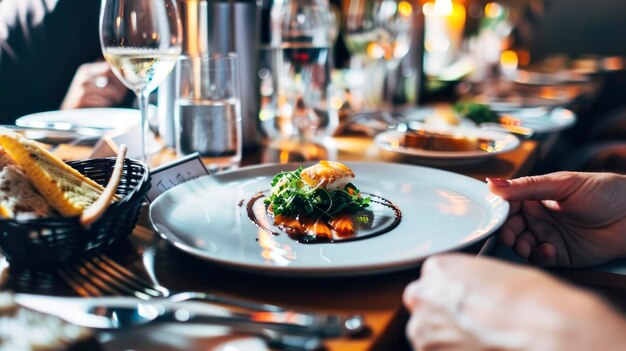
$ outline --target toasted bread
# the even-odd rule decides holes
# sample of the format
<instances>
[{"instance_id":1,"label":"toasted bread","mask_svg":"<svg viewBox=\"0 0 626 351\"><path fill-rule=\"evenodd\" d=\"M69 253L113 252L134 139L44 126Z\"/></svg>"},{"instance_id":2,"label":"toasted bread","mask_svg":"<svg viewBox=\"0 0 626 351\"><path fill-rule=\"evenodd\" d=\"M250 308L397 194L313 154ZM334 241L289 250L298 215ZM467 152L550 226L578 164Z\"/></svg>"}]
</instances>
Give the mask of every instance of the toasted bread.
<instances>
[{"instance_id":1,"label":"toasted bread","mask_svg":"<svg viewBox=\"0 0 626 351\"><path fill-rule=\"evenodd\" d=\"M125 158L127 151L127 147L125 144L121 144L118 150L116 161L112 174L106 186L98 199L94 202L82 212L80 220L83 225L87 227L93 223L102 216L109 205L115 197L115 194L121 180L123 172L123 167Z\"/></svg>"},{"instance_id":2,"label":"toasted bread","mask_svg":"<svg viewBox=\"0 0 626 351\"><path fill-rule=\"evenodd\" d=\"M6 132L0 134L0 145L22 169L48 203L52 207L63 216L67 217L80 215L84 209L97 200L104 188L67 165L61 160L35 142L22 137L16 133Z\"/></svg>"},{"instance_id":3,"label":"toasted bread","mask_svg":"<svg viewBox=\"0 0 626 351\"><path fill-rule=\"evenodd\" d=\"M0 216L3 218L33 218L46 217L51 213L51 209L43 197L38 194L33 186L26 176L17 166L11 165L6 165L0 172Z\"/></svg>"},{"instance_id":4,"label":"toasted bread","mask_svg":"<svg viewBox=\"0 0 626 351\"><path fill-rule=\"evenodd\" d=\"M16 165L15 161L2 149L0 147L0 169L2 169L8 165Z\"/></svg>"}]
</instances>

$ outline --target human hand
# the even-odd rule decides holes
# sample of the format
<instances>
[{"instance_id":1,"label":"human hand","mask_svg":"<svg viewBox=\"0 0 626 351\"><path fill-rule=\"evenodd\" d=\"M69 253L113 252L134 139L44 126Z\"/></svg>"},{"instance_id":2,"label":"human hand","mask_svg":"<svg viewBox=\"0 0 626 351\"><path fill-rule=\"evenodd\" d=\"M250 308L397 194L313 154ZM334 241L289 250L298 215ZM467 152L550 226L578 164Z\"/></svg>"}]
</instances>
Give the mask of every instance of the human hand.
<instances>
[{"instance_id":1,"label":"human hand","mask_svg":"<svg viewBox=\"0 0 626 351\"><path fill-rule=\"evenodd\" d=\"M511 202L510 216L498 232L498 237L503 244L513 248L519 256L541 266L587 266L602 263L613 259L626 257L626 176L608 173L590 173L559 172L540 176L525 177L511 180L488 179L488 185L491 192Z\"/></svg>"},{"instance_id":2,"label":"human hand","mask_svg":"<svg viewBox=\"0 0 626 351\"><path fill-rule=\"evenodd\" d=\"M60 109L70 109L92 107L108 107L116 105L122 102L128 90L115 76L107 62L101 62L87 63L80 66L77 71L74 77L62 104Z\"/></svg>"},{"instance_id":3,"label":"human hand","mask_svg":"<svg viewBox=\"0 0 626 351\"><path fill-rule=\"evenodd\" d=\"M626 321L598 298L587 292L565 283L535 269L513 265L491 259L479 258L457 254L430 257L423 265L420 279L410 284L404 291L403 301L412 316L405 330L415 350L466 350L479 351L514 350L519 351L566 350L570 351L595 350L621 350L626 344Z\"/></svg>"}]
</instances>

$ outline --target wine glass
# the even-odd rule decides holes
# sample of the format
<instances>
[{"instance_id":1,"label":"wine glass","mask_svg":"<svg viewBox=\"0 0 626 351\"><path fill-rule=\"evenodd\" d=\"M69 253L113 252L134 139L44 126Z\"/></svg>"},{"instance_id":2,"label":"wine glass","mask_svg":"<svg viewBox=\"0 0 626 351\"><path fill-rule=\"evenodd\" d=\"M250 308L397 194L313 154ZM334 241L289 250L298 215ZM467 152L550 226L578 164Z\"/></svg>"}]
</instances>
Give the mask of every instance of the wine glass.
<instances>
[{"instance_id":1,"label":"wine glass","mask_svg":"<svg viewBox=\"0 0 626 351\"><path fill-rule=\"evenodd\" d=\"M397 68L400 61L409 51L413 19L413 10L411 2L403 0L347 0L343 2L345 15L343 26L345 43L353 58L358 60L358 65L363 65L366 70L370 72L367 76L376 76L377 65L382 65L385 72L385 87L383 96L386 104L386 109L390 109L392 104L392 95L395 90L395 81L392 73Z\"/></svg>"},{"instance_id":2,"label":"wine glass","mask_svg":"<svg viewBox=\"0 0 626 351\"><path fill-rule=\"evenodd\" d=\"M358 60L360 65L361 64L372 59L368 53L368 49L372 43L376 44L376 32L374 16L374 12L375 0L345 0L343 3L343 11L344 15L343 22L343 37L347 48L354 60Z\"/></svg>"},{"instance_id":3,"label":"wine glass","mask_svg":"<svg viewBox=\"0 0 626 351\"><path fill-rule=\"evenodd\" d=\"M331 68L330 51L332 32L330 10L326 0L276 0L272 6L271 15L271 24L272 28L271 43L273 50L273 70L274 98L276 109L274 120L281 137L310 139L330 135L336 130L338 123L337 109L332 108L330 96L331 84Z\"/></svg>"},{"instance_id":4,"label":"wine glass","mask_svg":"<svg viewBox=\"0 0 626 351\"><path fill-rule=\"evenodd\" d=\"M175 0L102 0L100 16L100 37L103 54L106 60L112 67L114 73L128 88L134 91L138 98L141 115L141 127L142 161L149 165L148 120L148 96L164 80L174 67L182 49L182 29Z\"/></svg>"},{"instance_id":5,"label":"wine glass","mask_svg":"<svg viewBox=\"0 0 626 351\"><path fill-rule=\"evenodd\" d=\"M392 112L394 104L393 98L397 88L397 70L401 59L408 54L410 48L413 13L412 5L408 2L404 0L377 0L374 9L374 16L377 35L377 43L379 47L377 51L379 58L383 60L385 67L385 87L383 95L384 96L385 112Z\"/></svg>"},{"instance_id":6,"label":"wine glass","mask_svg":"<svg viewBox=\"0 0 626 351\"><path fill-rule=\"evenodd\" d=\"M347 77L348 88L350 89L350 99L349 103L354 112L358 112L371 107L375 107L375 103L378 97L376 93L375 84L367 84L368 77L373 76L370 71L378 59L369 56L368 50L372 45L376 45L376 34L374 18L374 10L375 0L344 0L342 3L342 36L350 55L350 67ZM371 95L374 95L373 100Z\"/></svg>"}]
</instances>

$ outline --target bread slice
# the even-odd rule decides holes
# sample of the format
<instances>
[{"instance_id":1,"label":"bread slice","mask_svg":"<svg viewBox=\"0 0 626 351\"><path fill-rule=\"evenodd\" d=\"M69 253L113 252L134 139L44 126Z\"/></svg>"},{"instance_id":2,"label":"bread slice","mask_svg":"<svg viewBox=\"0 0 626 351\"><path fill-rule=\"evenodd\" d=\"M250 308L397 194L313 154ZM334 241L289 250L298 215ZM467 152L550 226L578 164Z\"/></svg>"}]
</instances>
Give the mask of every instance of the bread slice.
<instances>
[{"instance_id":1,"label":"bread slice","mask_svg":"<svg viewBox=\"0 0 626 351\"><path fill-rule=\"evenodd\" d=\"M2 149L0 147L0 169L2 169L7 166L10 165L16 165L15 161Z\"/></svg>"},{"instance_id":2,"label":"bread slice","mask_svg":"<svg viewBox=\"0 0 626 351\"><path fill-rule=\"evenodd\" d=\"M34 187L22 171L16 165L6 165L0 172L0 215L4 218L16 218L21 219L47 217L52 211L45 199L36 192Z\"/></svg>"},{"instance_id":3,"label":"bread slice","mask_svg":"<svg viewBox=\"0 0 626 351\"><path fill-rule=\"evenodd\" d=\"M15 133L9 132L0 132L0 145L22 169L33 184L50 205L63 216L67 217L80 215L84 209L97 200L104 188L67 165L61 160L35 142L27 139Z\"/></svg>"}]
</instances>

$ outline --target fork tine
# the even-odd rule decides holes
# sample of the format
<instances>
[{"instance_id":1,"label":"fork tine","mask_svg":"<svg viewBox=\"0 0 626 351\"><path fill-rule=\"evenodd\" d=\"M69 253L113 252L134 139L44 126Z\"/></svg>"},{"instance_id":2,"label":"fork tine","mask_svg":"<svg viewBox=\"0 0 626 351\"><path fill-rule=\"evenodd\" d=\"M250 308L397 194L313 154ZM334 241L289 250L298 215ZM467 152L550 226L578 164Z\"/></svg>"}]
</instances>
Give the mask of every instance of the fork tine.
<instances>
[{"instance_id":1,"label":"fork tine","mask_svg":"<svg viewBox=\"0 0 626 351\"><path fill-rule=\"evenodd\" d=\"M136 291L144 293L150 297L164 297L163 293L155 288L154 286L139 277L104 254L94 255L92 259L93 263L97 265L101 269L123 282Z\"/></svg>"},{"instance_id":2,"label":"fork tine","mask_svg":"<svg viewBox=\"0 0 626 351\"><path fill-rule=\"evenodd\" d=\"M66 267L62 270L66 275L69 280L89 291L93 296L114 295L120 295L124 293L123 289L119 289L116 284L110 284L111 279L96 273L89 266L89 261L82 260L78 262Z\"/></svg>"},{"instance_id":3,"label":"fork tine","mask_svg":"<svg viewBox=\"0 0 626 351\"><path fill-rule=\"evenodd\" d=\"M109 258L103 255L94 255L89 258L81 260L73 264L66 266L59 271L59 276L76 292L81 296L86 297L91 297L107 295L133 295L137 298L147 300L156 297L162 297L163 295L148 284L137 277L131 272L122 267Z\"/></svg>"},{"instance_id":4,"label":"fork tine","mask_svg":"<svg viewBox=\"0 0 626 351\"><path fill-rule=\"evenodd\" d=\"M88 282L83 279L78 279L74 274L70 274L66 269L61 269L58 273L61 278L80 296L85 297L96 297L101 295L97 287L94 286Z\"/></svg>"},{"instance_id":5,"label":"fork tine","mask_svg":"<svg viewBox=\"0 0 626 351\"><path fill-rule=\"evenodd\" d=\"M106 291L108 295L134 295L139 298L144 299L150 298L143 293L134 291L131 287L127 286L125 281L119 280L102 269L93 262L86 260L82 260L82 265L76 269L80 274L99 286L102 290Z\"/></svg>"}]
</instances>

